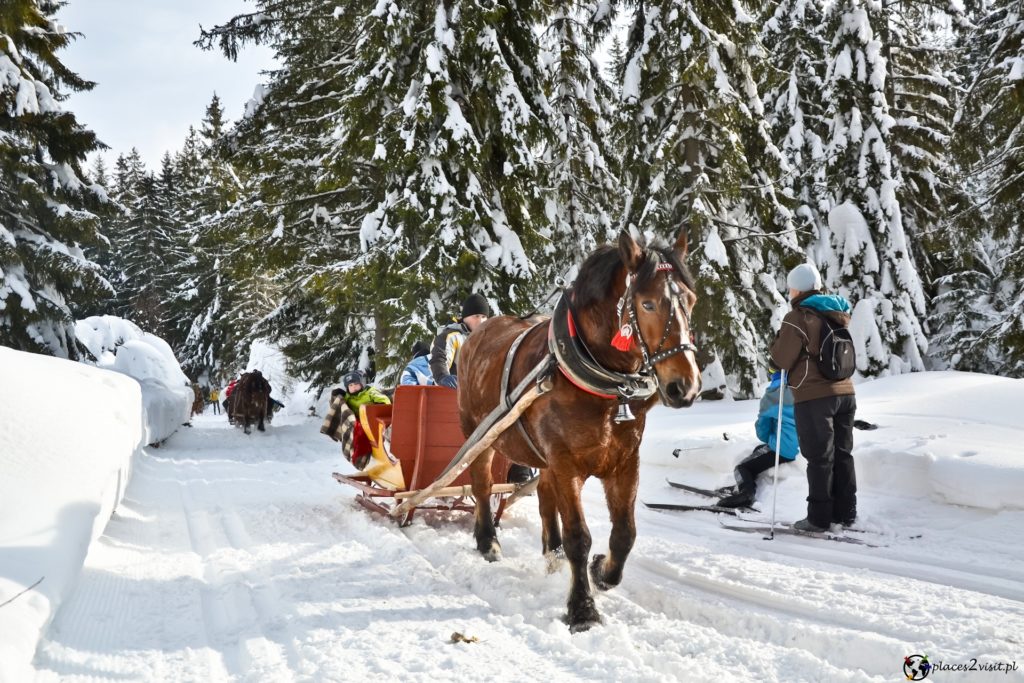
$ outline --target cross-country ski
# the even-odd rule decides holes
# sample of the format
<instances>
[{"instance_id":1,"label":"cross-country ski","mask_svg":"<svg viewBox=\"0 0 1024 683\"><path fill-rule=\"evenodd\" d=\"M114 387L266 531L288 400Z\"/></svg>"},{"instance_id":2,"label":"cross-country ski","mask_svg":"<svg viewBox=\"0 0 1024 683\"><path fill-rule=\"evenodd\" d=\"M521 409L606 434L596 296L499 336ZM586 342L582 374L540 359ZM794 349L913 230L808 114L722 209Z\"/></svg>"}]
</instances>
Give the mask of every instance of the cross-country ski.
<instances>
[{"instance_id":1,"label":"cross-country ski","mask_svg":"<svg viewBox=\"0 0 1024 683\"><path fill-rule=\"evenodd\" d=\"M733 516L737 516L737 509L724 507L715 505L692 505L669 503L648 502L644 501L643 505L649 509L667 511L685 512L688 511L703 511L729 515Z\"/></svg>"}]
</instances>

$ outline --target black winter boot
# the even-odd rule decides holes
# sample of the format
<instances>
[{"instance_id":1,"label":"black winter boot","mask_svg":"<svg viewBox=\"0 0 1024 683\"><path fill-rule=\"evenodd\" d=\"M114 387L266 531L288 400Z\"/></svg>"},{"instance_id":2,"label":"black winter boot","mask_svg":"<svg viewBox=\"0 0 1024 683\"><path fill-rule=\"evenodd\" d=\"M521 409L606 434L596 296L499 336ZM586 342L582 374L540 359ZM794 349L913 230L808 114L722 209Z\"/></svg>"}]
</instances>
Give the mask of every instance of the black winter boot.
<instances>
[{"instance_id":1,"label":"black winter boot","mask_svg":"<svg viewBox=\"0 0 1024 683\"><path fill-rule=\"evenodd\" d=\"M508 483L522 484L527 482L533 477L533 473L532 469L526 466L517 464L511 464L507 477Z\"/></svg>"},{"instance_id":2,"label":"black winter boot","mask_svg":"<svg viewBox=\"0 0 1024 683\"><path fill-rule=\"evenodd\" d=\"M716 505L727 508L734 508L749 507L754 503L756 489L751 486L745 486L738 489L733 493L720 499Z\"/></svg>"}]
</instances>

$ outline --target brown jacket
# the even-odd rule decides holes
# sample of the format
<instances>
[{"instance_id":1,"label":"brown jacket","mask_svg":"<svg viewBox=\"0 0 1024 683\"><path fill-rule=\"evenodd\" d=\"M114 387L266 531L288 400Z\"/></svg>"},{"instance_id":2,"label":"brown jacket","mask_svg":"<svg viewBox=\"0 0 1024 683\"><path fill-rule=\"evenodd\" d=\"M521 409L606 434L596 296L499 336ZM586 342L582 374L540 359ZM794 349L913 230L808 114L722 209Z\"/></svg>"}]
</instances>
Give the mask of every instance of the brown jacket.
<instances>
[{"instance_id":1,"label":"brown jacket","mask_svg":"<svg viewBox=\"0 0 1024 683\"><path fill-rule=\"evenodd\" d=\"M832 396L851 395L856 393L851 379L833 381L821 376L815 361L808 353L815 355L819 352L823 323L817 314L799 306L802 301L817 292L812 291L800 295L792 301L793 309L784 317L781 328L771 346L770 353L773 363L778 367L787 371L787 382L791 389L796 403ZM849 326L850 315L839 311L821 312L843 326Z\"/></svg>"}]
</instances>

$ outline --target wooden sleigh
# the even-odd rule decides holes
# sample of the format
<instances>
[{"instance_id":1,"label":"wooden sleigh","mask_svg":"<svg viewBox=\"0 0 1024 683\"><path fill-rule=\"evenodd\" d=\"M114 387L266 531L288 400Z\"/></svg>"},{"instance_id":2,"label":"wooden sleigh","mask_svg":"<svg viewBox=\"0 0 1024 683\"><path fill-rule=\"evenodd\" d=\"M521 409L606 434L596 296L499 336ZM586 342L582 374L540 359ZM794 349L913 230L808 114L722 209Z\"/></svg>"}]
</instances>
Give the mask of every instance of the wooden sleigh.
<instances>
[{"instance_id":1,"label":"wooden sleigh","mask_svg":"<svg viewBox=\"0 0 1024 683\"><path fill-rule=\"evenodd\" d=\"M456 391L445 387L427 386L399 386L395 392L393 405L372 404L361 406L359 418L372 446L372 459L362 473L354 475L332 474L337 481L358 488L357 502L371 511L392 515L397 505L426 489L437 480L466 441L461 429ZM417 509L474 511L475 503L471 492L469 471L465 470L446 487L431 492L431 496L397 517L403 526L410 523ZM495 524L499 521L512 494L521 489L521 485L506 483L510 461L496 452L492 465Z\"/></svg>"}]
</instances>

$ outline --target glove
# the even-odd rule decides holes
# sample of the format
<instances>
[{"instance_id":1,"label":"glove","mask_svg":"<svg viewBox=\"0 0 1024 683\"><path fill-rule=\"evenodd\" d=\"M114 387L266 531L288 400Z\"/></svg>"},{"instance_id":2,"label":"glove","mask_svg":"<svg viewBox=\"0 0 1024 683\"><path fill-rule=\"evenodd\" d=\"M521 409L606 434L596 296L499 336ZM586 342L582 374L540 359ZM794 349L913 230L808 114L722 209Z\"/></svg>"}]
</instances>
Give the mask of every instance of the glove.
<instances>
[{"instance_id":1,"label":"glove","mask_svg":"<svg viewBox=\"0 0 1024 683\"><path fill-rule=\"evenodd\" d=\"M457 389L458 385L458 381L457 376L451 375L447 375L442 377L439 383L440 386L449 387L447 388Z\"/></svg>"}]
</instances>

